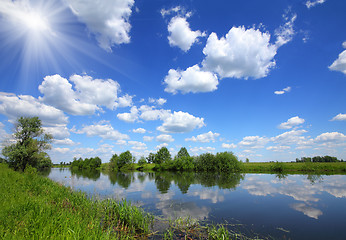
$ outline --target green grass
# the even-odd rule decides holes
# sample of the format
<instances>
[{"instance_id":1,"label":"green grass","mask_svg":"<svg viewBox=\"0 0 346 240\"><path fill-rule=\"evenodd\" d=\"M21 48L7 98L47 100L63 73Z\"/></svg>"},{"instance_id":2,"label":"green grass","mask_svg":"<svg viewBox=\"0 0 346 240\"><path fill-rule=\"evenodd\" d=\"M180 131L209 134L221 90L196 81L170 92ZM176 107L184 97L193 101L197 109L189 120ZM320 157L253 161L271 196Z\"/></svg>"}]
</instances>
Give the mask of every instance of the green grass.
<instances>
[{"instance_id":1,"label":"green grass","mask_svg":"<svg viewBox=\"0 0 346 240\"><path fill-rule=\"evenodd\" d=\"M88 199L82 192L74 192L69 188L60 185L47 178L41 177L34 173L22 173L16 172L10 169L4 164L0 164L0 236L1 239L129 239L143 237L150 233L150 226L153 221L153 216L145 213L140 209L131 205L125 201L120 203L111 200L95 201Z\"/></svg>"},{"instance_id":2,"label":"green grass","mask_svg":"<svg viewBox=\"0 0 346 240\"><path fill-rule=\"evenodd\" d=\"M307 163L285 162L252 162L250 163L244 163L242 172L247 173L269 173L273 172L298 173L314 173L325 174L342 173L346 173L346 162L333 162L327 163L313 162Z\"/></svg>"}]
</instances>

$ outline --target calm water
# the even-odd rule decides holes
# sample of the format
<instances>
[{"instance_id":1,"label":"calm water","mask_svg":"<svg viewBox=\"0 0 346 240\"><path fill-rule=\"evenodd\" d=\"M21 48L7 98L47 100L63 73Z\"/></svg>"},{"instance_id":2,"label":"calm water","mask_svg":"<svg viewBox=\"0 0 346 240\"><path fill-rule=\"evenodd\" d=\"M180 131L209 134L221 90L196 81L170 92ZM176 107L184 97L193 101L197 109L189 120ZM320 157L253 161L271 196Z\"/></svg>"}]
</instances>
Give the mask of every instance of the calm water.
<instances>
[{"instance_id":1,"label":"calm water","mask_svg":"<svg viewBox=\"0 0 346 240\"><path fill-rule=\"evenodd\" d=\"M52 169L48 177L67 186L71 186L74 190L81 190L94 197L103 198L126 199L152 213L172 219L185 216L190 216L206 222L221 223L228 223L230 228L241 232L248 236L253 236L257 234L262 237L272 237L278 239L346 239L346 175L319 176L315 175L292 175L252 174L230 174L226 175L187 173L116 173L108 175L97 171L82 171L72 172L68 169Z\"/></svg>"}]
</instances>

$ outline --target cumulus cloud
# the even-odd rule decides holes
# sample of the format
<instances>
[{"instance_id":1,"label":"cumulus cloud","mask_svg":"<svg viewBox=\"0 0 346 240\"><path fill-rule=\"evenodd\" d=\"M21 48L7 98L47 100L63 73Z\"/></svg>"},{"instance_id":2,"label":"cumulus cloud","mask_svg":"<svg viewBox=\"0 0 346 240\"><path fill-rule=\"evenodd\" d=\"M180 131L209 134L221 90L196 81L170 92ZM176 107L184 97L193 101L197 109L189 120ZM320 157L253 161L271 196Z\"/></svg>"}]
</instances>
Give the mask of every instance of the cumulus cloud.
<instances>
[{"instance_id":1,"label":"cumulus cloud","mask_svg":"<svg viewBox=\"0 0 346 240\"><path fill-rule=\"evenodd\" d=\"M53 126L44 126L43 129L46 132L50 134L56 139L57 139L61 140L66 138L70 136L70 134L69 129L65 126L67 125L57 125Z\"/></svg>"},{"instance_id":2,"label":"cumulus cloud","mask_svg":"<svg viewBox=\"0 0 346 240\"><path fill-rule=\"evenodd\" d=\"M220 135L219 133L214 133L211 131L208 132L203 134L201 134L196 136L196 137L194 136L190 138L186 138L185 141L202 142L215 142L217 137L221 136Z\"/></svg>"},{"instance_id":3,"label":"cumulus cloud","mask_svg":"<svg viewBox=\"0 0 346 240\"><path fill-rule=\"evenodd\" d=\"M235 144L231 143L232 144L222 143L222 148L231 149L233 149L237 147Z\"/></svg>"},{"instance_id":4,"label":"cumulus cloud","mask_svg":"<svg viewBox=\"0 0 346 240\"><path fill-rule=\"evenodd\" d=\"M327 133L322 133L322 134L316 137L315 142L320 143L338 143L346 141L346 137L343 133L335 132L325 132Z\"/></svg>"},{"instance_id":5,"label":"cumulus cloud","mask_svg":"<svg viewBox=\"0 0 346 240\"><path fill-rule=\"evenodd\" d=\"M304 123L305 121L304 119L297 117L299 116L294 116L296 117L293 117L287 120L287 122L281 123L278 127L278 128L283 129L291 129L293 127Z\"/></svg>"},{"instance_id":6,"label":"cumulus cloud","mask_svg":"<svg viewBox=\"0 0 346 240\"><path fill-rule=\"evenodd\" d=\"M7 93L0 93L0 113L6 115L10 120L14 120L21 116L32 117L36 116L40 118L44 125L48 125L52 126L64 124L67 124L68 120L67 116L60 110L54 107L45 104L41 102L37 99L31 96L27 95L20 95L16 96L15 94Z\"/></svg>"},{"instance_id":7,"label":"cumulus cloud","mask_svg":"<svg viewBox=\"0 0 346 240\"><path fill-rule=\"evenodd\" d=\"M263 148L269 141L270 140L264 137L254 136L247 136L243 138L243 140L238 143L238 147L239 146L243 148Z\"/></svg>"},{"instance_id":8,"label":"cumulus cloud","mask_svg":"<svg viewBox=\"0 0 346 240\"><path fill-rule=\"evenodd\" d=\"M330 70L335 71L339 71L345 74L346 74L346 50L345 50L339 54L338 59L335 60L329 67ZM346 48L346 40L343 44L343 47Z\"/></svg>"},{"instance_id":9,"label":"cumulus cloud","mask_svg":"<svg viewBox=\"0 0 346 240\"><path fill-rule=\"evenodd\" d=\"M153 140L155 138L152 136L143 136L143 141L149 142Z\"/></svg>"},{"instance_id":10,"label":"cumulus cloud","mask_svg":"<svg viewBox=\"0 0 346 240\"><path fill-rule=\"evenodd\" d=\"M99 124L84 126L81 130L75 131L75 133L80 134L85 134L90 137L95 136L102 137L100 138L111 140L120 140L129 139L129 136L125 134L123 134L116 130L110 125L112 124L103 124L99 123Z\"/></svg>"},{"instance_id":11,"label":"cumulus cloud","mask_svg":"<svg viewBox=\"0 0 346 240\"><path fill-rule=\"evenodd\" d=\"M174 111L174 113L167 117L163 119L163 124L156 129L158 130L165 133L180 133L189 132L195 129L196 128L200 128L204 126L204 119L202 118L196 117L188 113L184 112L181 111L177 112Z\"/></svg>"},{"instance_id":12,"label":"cumulus cloud","mask_svg":"<svg viewBox=\"0 0 346 240\"><path fill-rule=\"evenodd\" d=\"M162 134L158 136L157 135L156 140L159 142L166 142L164 143L173 142L174 140L174 138L170 135L166 134Z\"/></svg>"},{"instance_id":13,"label":"cumulus cloud","mask_svg":"<svg viewBox=\"0 0 346 240\"><path fill-rule=\"evenodd\" d=\"M339 114L334 117L333 118L331 121L346 121L346 114L339 113Z\"/></svg>"},{"instance_id":14,"label":"cumulus cloud","mask_svg":"<svg viewBox=\"0 0 346 240\"><path fill-rule=\"evenodd\" d=\"M142 128L139 128L131 130L135 133L139 133L143 134L146 133L146 130Z\"/></svg>"},{"instance_id":15,"label":"cumulus cloud","mask_svg":"<svg viewBox=\"0 0 346 240\"><path fill-rule=\"evenodd\" d=\"M281 95L285 93L290 92L291 88L290 86L287 87L281 90L273 92L275 93L273 94L280 95Z\"/></svg>"},{"instance_id":16,"label":"cumulus cloud","mask_svg":"<svg viewBox=\"0 0 346 240\"><path fill-rule=\"evenodd\" d=\"M308 131L302 129L300 130L293 130L286 132L283 133L277 136L271 138L271 142L272 141L281 145L300 144L301 142L306 140L307 139L303 136L302 135Z\"/></svg>"},{"instance_id":17,"label":"cumulus cloud","mask_svg":"<svg viewBox=\"0 0 346 240\"><path fill-rule=\"evenodd\" d=\"M263 33L259 30L254 28L246 29L242 26L240 27L232 27L226 35L226 36L219 39L216 33L211 33L208 38L207 43L203 51L206 56L202 64L206 69L218 73L221 78L231 77L232 78L243 78L247 79L251 77L255 79L265 77L275 65L274 55L276 55L277 47L270 43L270 33Z\"/></svg>"},{"instance_id":18,"label":"cumulus cloud","mask_svg":"<svg viewBox=\"0 0 346 240\"><path fill-rule=\"evenodd\" d=\"M290 146L270 146L265 149L270 150L276 152L282 152L291 148Z\"/></svg>"},{"instance_id":19,"label":"cumulus cloud","mask_svg":"<svg viewBox=\"0 0 346 240\"><path fill-rule=\"evenodd\" d=\"M62 148L56 147L58 148L53 148L52 151L64 154L70 151L72 149L66 148Z\"/></svg>"},{"instance_id":20,"label":"cumulus cloud","mask_svg":"<svg viewBox=\"0 0 346 240\"><path fill-rule=\"evenodd\" d=\"M97 1L69 0L65 0L75 16L76 15L81 22L85 23L91 33L95 35L100 47L110 52L112 46L130 42L130 38L129 34L131 27L129 20L132 13L132 8L134 4L134 0L105 0L101 3Z\"/></svg>"},{"instance_id":21,"label":"cumulus cloud","mask_svg":"<svg viewBox=\"0 0 346 240\"><path fill-rule=\"evenodd\" d=\"M65 139L54 139L53 142L54 144L59 145L67 145L72 146L80 144L78 143L77 143L72 140L68 138L63 138Z\"/></svg>"},{"instance_id":22,"label":"cumulus cloud","mask_svg":"<svg viewBox=\"0 0 346 240\"><path fill-rule=\"evenodd\" d=\"M101 79L94 79L89 76L72 75L68 80L57 74L50 76L46 76L39 87L39 91L43 94L43 97L39 97L40 101L55 107L73 115L89 115L94 114L96 110L102 111L102 105L112 110L118 107L124 107L132 104L132 97L128 95L118 98L118 93L120 90L120 86L116 81L109 79L105 80ZM71 83L74 83L74 90Z\"/></svg>"},{"instance_id":23,"label":"cumulus cloud","mask_svg":"<svg viewBox=\"0 0 346 240\"><path fill-rule=\"evenodd\" d=\"M171 115L171 111L169 110L161 109L157 109L152 106L142 105L139 109L141 113L140 114L140 118L146 121L150 121L167 118L167 117Z\"/></svg>"},{"instance_id":24,"label":"cumulus cloud","mask_svg":"<svg viewBox=\"0 0 346 240\"><path fill-rule=\"evenodd\" d=\"M147 148L146 144L141 142L135 141L128 141L128 142L132 147L133 150L145 150Z\"/></svg>"},{"instance_id":25,"label":"cumulus cloud","mask_svg":"<svg viewBox=\"0 0 346 240\"><path fill-rule=\"evenodd\" d=\"M215 151L215 148L213 147L192 147L194 148L189 148L191 149L189 150L195 154L201 152L211 152Z\"/></svg>"},{"instance_id":26,"label":"cumulus cloud","mask_svg":"<svg viewBox=\"0 0 346 240\"><path fill-rule=\"evenodd\" d=\"M168 38L170 46L175 46L179 47L183 51L187 52L195 42L198 42L198 38L203 36L204 38L205 34L198 30L197 31L193 31L191 30L188 22L187 21L186 17L178 16L174 16L170 21L168 25L168 30L169 34Z\"/></svg>"},{"instance_id":27,"label":"cumulus cloud","mask_svg":"<svg viewBox=\"0 0 346 240\"><path fill-rule=\"evenodd\" d=\"M305 4L309 10L311 7L315 7L317 5L322 4L327 0L308 0Z\"/></svg>"},{"instance_id":28,"label":"cumulus cloud","mask_svg":"<svg viewBox=\"0 0 346 240\"><path fill-rule=\"evenodd\" d=\"M218 81L218 77L211 72L202 70L197 64L193 66L186 69L185 71L170 69L167 76L165 77L164 82L167 85L164 91L175 94L180 90L183 94L191 92L193 93L202 92L209 92L213 91L217 89Z\"/></svg>"},{"instance_id":29,"label":"cumulus cloud","mask_svg":"<svg viewBox=\"0 0 346 240\"><path fill-rule=\"evenodd\" d=\"M149 103L153 103L161 106L162 105L166 103L168 101L166 99L162 98L157 99L153 98L149 98Z\"/></svg>"},{"instance_id":30,"label":"cumulus cloud","mask_svg":"<svg viewBox=\"0 0 346 240\"><path fill-rule=\"evenodd\" d=\"M121 113L117 114L117 117L121 120L127 122L135 122L138 118L138 114L139 112L136 106L133 106L130 111L130 113Z\"/></svg>"}]
</instances>

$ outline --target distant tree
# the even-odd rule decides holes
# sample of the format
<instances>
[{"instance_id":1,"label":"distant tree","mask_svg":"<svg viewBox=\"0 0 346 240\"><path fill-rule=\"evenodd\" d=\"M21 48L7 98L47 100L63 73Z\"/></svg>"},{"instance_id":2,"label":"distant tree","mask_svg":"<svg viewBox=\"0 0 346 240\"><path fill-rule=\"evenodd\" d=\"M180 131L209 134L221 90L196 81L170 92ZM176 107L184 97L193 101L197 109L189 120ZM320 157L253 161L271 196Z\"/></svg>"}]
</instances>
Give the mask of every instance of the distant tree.
<instances>
[{"instance_id":1,"label":"distant tree","mask_svg":"<svg viewBox=\"0 0 346 240\"><path fill-rule=\"evenodd\" d=\"M149 153L149 154L146 159L147 159L147 161L149 164L154 163L155 159L155 154L153 153Z\"/></svg>"},{"instance_id":2,"label":"distant tree","mask_svg":"<svg viewBox=\"0 0 346 240\"><path fill-rule=\"evenodd\" d=\"M138 164L141 166L147 163L146 159L142 156L138 161Z\"/></svg>"},{"instance_id":3,"label":"distant tree","mask_svg":"<svg viewBox=\"0 0 346 240\"><path fill-rule=\"evenodd\" d=\"M158 151L155 156L154 163L156 164L160 164L165 163L171 160L171 155L169 151L166 147L161 147Z\"/></svg>"},{"instance_id":4,"label":"distant tree","mask_svg":"<svg viewBox=\"0 0 346 240\"><path fill-rule=\"evenodd\" d=\"M50 159L48 155L43 151L50 149L52 140L52 135L45 133L44 132L41 121L38 117L21 117L16 120L14 136L15 143L9 145L3 148L2 153L9 165L15 169L23 170L29 165L33 167L38 168L42 166L51 166L52 164Z\"/></svg>"},{"instance_id":5,"label":"distant tree","mask_svg":"<svg viewBox=\"0 0 346 240\"><path fill-rule=\"evenodd\" d=\"M118 169L118 165L116 164L118 164L118 160L119 158L117 154L115 154L111 157L110 161L110 165L109 165L112 170Z\"/></svg>"},{"instance_id":6,"label":"distant tree","mask_svg":"<svg viewBox=\"0 0 346 240\"><path fill-rule=\"evenodd\" d=\"M246 163L249 163L250 161L247 157L246 159Z\"/></svg>"},{"instance_id":7,"label":"distant tree","mask_svg":"<svg viewBox=\"0 0 346 240\"><path fill-rule=\"evenodd\" d=\"M184 147L182 147L177 154L177 156L175 157L179 158L186 157L190 157L190 156L186 148Z\"/></svg>"},{"instance_id":8,"label":"distant tree","mask_svg":"<svg viewBox=\"0 0 346 240\"><path fill-rule=\"evenodd\" d=\"M130 151L128 151L121 153L119 156L117 166L118 164L118 168L120 168L126 165L126 164L130 164L133 163L133 157Z\"/></svg>"}]
</instances>

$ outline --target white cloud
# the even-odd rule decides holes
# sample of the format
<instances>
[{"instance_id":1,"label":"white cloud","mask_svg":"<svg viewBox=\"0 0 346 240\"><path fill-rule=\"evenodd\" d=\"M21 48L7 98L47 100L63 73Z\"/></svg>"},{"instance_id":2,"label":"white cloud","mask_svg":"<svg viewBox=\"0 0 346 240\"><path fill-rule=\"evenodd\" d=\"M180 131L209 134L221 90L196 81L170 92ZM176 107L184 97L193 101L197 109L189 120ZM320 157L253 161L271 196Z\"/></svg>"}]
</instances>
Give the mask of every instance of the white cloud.
<instances>
[{"instance_id":1,"label":"white cloud","mask_svg":"<svg viewBox=\"0 0 346 240\"><path fill-rule=\"evenodd\" d=\"M162 143L158 145L157 144L156 149L159 149L163 147L167 147L168 145L168 143Z\"/></svg>"},{"instance_id":2,"label":"white cloud","mask_svg":"<svg viewBox=\"0 0 346 240\"><path fill-rule=\"evenodd\" d=\"M50 134L52 134L55 139L57 139L61 140L66 138L70 136L70 134L69 129L65 126L67 125L57 125L55 126L47 126L43 127L44 131Z\"/></svg>"},{"instance_id":3,"label":"white cloud","mask_svg":"<svg viewBox=\"0 0 346 240\"><path fill-rule=\"evenodd\" d=\"M233 149L237 147L236 145L232 143L233 144L222 143L222 148L231 149Z\"/></svg>"},{"instance_id":4,"label":"white cloud","mask_svg":"<svg viewBox=\"0 0 346 240\"><path fill-rule=\"evenodd\" d=\"M283 17L285 20L286 21L284 25L280 26L279 28L275 30L275 34L277 38L276 41L276 46L279 47L289 42L293 39L294 31L293 26L297 16L298 15L294 14L290 17L289 16L290 12L288 10L283 16Z\"/></svg>"},{"instance_id":5,"label":"white cloud","mask_svg":"<svg viewBox=\"0 0 346 240\"><path fill-rule=\"evenodd\" d=\"M326 0L308 0L305 4L309 10L311 7L313 7L319 4L323 4Z\"/></svg>"},{"instance_id":6,"label":"white cloud","mask_svg":"<svg viewBox=\"0 0 346 240\"><path fill-rule=\"evenodd\" d=\"M311 218L317 219L324 213L321 210L314 208L310 206L305 203L295 203L291 205L292 208L298 211L303 213L305 215Z\"/></svg>"},{"instance_id":7,"label":"white cloud","mask_svg":"<svg viewBox=\"0 0 346 240\"><path fill-rule=\"evenodd\" d=\"M221 78L231 77L232 78L243 78L247 79L250 77L256 79L267 76L269 72L275 65L274 55L275 56L278 47L270 43L270 33L263 33L259 30L253 28L247 29L243 27L232 27L226 36L219 39L215 33L211 33L208 38L207 43L203 51L206 56L202 64L206 69L218 73Z\"/></svg>"},{"instance_id":8,"label":"white cloud","mask_svg":"<svg viewBox=\"0 0 346 240\"><path fill-rule=\"evenodd\" d=\"M155 107L144 105L142 105L139 109L141 113L140 116L140 118L146 121L150 121L167 118L167 117L171 115L171 111L170 110L158 109L153 108Z\"/></svg>"},{"instance_id":9,"label":"white cloud","mask_svg":"<svg viewBox=\"0 0 346 240\"><path fill-rule=\"evenodd\" d=\"M100 137L104 139L113 140L120 140L129 139L129 136L125 134L123 134L116 130L109 124L96 124L94 125L85 126L80 130L75 132L75 133L80 134L85 134L88 136L96 136Z\"/></svg>"},{"instance_id":10,"label":"white cloud","mask_svg":"<svg viewBox=\"0 0 346 240\"><path fill-rule=\"evenodd\" d=\"M322 134L316 137L315 142L320 143L338 143L346 141L346 137L343 133L335 132L325 132L327 133L322 133Z\"/></svg>"},{"instance_id":11,"label":"white cloud","mask_svg":"<svg viewBox=\"0 0 346 240\"><path fill-rule=\"evenodd\" d=\"M194 93L201 92L209 92L213 91L217 89L218 81L217 75L212 73L212 72L201 70L197 64L188 68L184 71L170 69L167 76L165 77L164 82L167 85L164 91L175 94L180 91L184 94L190 92Z\"/></svg>"},{"instance_id":12,"label":"white cloud","mask_svg":"<svg viewBox=\"0 0 346 240\"><path fill-rule=\"evenodd\" d=\"M238 146L245 148L263 148L268 142L270 140L264 137L254 136L245 136L242 141L238 143Z\"/></svg>"},{"instance_id":13,"label":"white cloud","mask_svg":"<svg viewBox=\"0 0 346 240\"><path fill-rule=\"evenodd\" d=\"M132 149L137 150L143 150L147 149L147 148L146 144L141 142L135 141L128 141L129 144L132 145Z\"/></svg>"},{"instance_id":14,"label":"white cloud","mask_svg":"<svg viewBox=\"0 0 346 240\"><path fill-rule=\"evenodd\" d=\"M339 113L339 114L334 117L333 118L331 121L346 121L346 114Z\"/></svg>"},{"instance_id":15,"label":"white cloud","mask_svg":"<svg viewBox=\"0 0 346 240\"><path fill-rule=\"evenodd\" d=\"M279 144L284 145L296 144L300 144L305 141L306 141L305 136L300 136L308 131L302 129L300 130L293 130L286 132L283 133L277 136L271 138L271 142L272 141Z\"/></svg>"},{"instance_id":16,"label":"white cloud","mask_svg":"<svg viewBox=\"0 0 346 240\"><path fill-rule=\"evenodd\" d=\"M201 134L196 136L196 137L194 136L190 138L186 138L185 141L202 142L206 143L207 142L215 142L217 137L221 136L220 135L219 133L214 133L211 131L208 132L203 134Z\"/></svg>"},{"instance_id":17,"label":"white cloud","mask_svg":"<svg viewBox=\"0 0 346 240\"><path fill-rule=\"evenodd\" d=\"M162 134L158 136L157 135L156 140L159 142L166 142L164 143L173 142L174 140L174 138L170 135L166 134Z\"/></svg>"},{"instance_id":18,"label":"white cloud","mask_svg":"<svg viewBox=\"0 0 346 240\"><path fill-rule=\"evenodd\" d=\"M282 152L291 148L290 146L270 146L265 149L270 150L276 152Z\"/></svg>"},{"instance_id":19,"label":"white cloud","mask_svg":"<svg viewBox=\"0 0 346 240\"><path fill-rule=\"evenodd\" d=\"M329 67L329 69L335 71L339 71L345 74L346 74L346 50L345 50L339 54L338 59L335 60ZM346 48L346 40L343 44L343 47Z\"/></svg>"},{"instance_id":20,"label":"white cloud","mask_svg":"<svg viewBox=\"0 0 346 240\"><path fill-rule=\"evenodd\" d=\"M291 129L293 127L304 123L305 121L304 119L297 117L299 116L294 116L296 117L293 117L287 120L287 122L281 123L278 127L278 128L283 129Z\"/></svg>"},{"instance_id":21,"label":"white cloud","mask_svg":"<svg viewBox=\"0 0 346 240\"><path fill-rule=\"evenodd\" d=\"M72 150L68 148L53 148L52 151L64 154Z\"/></svg>"},{"instance_id":22,"label":"white cloud","mask_svg":"<svg viewBox=\"0 0 346 240\"><path fill-rule=\"evenodd\" d=\"M127 122L135 122L138 118L138 114L139 112L136 106L133 106L130 111L130 113L121 113L117 114L117 117L121 120Z\"/></svg>"},{"instance_id":23,"label":"white cloud","mask_svg":"<svg viewBox=\"0 0 346 240\"><path fill-rule=\"evenodd\" d=\"M127 141L123 140L117 140L116 143L118 145L127 145Z\"/></svg>"},{"instance_id":24,"label":"white cloud","mask_svg":"<svg viewBox=\"0 0 346 240\"><path fill-rule=\"evenodd\" d=\"M138 129L133 129L132 132L137 133L141 133L142 134L146 133L146 130L142 128L136 128Z\"/></svg>"},{"instance_id":25,"label":"white cloud","mask_svg":"<svg viewBox=\"0 0 346 240\"><path fill-rule=\"evenodd\" d=\"M152 136L143 136L143 141L149 142L153 140L155 138Z\"/></svg>"},{"instance_id":26,"label":"white cloud","mask_svg":"<svg viewBox=\"0 0 346 240\"><path fill-rule=\"evenodd\" d=\"M180 111L178 112L173 111L175 112L169 116L164 118L163 120L163 124L156 129L160 131L167 133L182 133L189 132L195 129L196 128L200 128L204 126L205 126L203 118L196 117L188 113Z\"/></svg>"},{"instance_id":27,"label":"white cloud","mask_svg":"<svg viewBox=\"0 0 346 240\"><path fill-rule=\"evenodd\" d=\"M166 103L168 101L166 99L162 98L157 99L151 98L149 98L149 103L153 103L161 106L162 105Z\"/></svg>"},{"instance_id":28,"label":"white cloud","mask_svg":"<svg viewBox=\"0 0 346 240\"><path fill-rule=\"evenodd\" d=\"M215 151L215 148L213 147L192 147L194 148L189 148L191 149L189 150L195 154L201 152L211 152Z\"/></svg>"},{"instance_id":29,"label":"white cloud","mask_svg":"<svg viewBox=\"0 0 346 240\"><path fill-rule=\"evenodd\" d=\"M291 87L289 86L281 90L273 92L275 93L273 94L282 95L283 94L291 91Z\"/></svg>"},{"instance_id":30,"label":"white cloud","mask_svg":"<svg viewBox=\"0 0 346 240\"><path fill-rule=\"evenodd\" d=\"M100 46L107 51L111 51L111 47L117 44L130 43L130 38L129 34L131 27L129 21L132 11L131 9L134 4L134 0L103 0L102 3L95 1L71 0L66 0L71 10L78 18L81 22L85 23L91 33L95 34L97 40Z\"/></svg>"},{"instance_id":31,"label":"white cloud","mask_svg":"<svg viewBox=\"0 0 346 240\"><path fill-rule=\"evenodd\" d=\"M183 50L183 51L187 52L195 42L198 42L198 38L203 36L204 38L205 34L198 30L193 32L190 28L189 24L186 19L186 17L178 16L174 16L170 21L168 25L168 30L169 34L168 38L170 46L176 46Z\"/></svg>"},{"instance_id":32,"label":"white cloud","mask_svg":"<svg viewBox=\"0 0 346 240\"><path fill-rule=\"evenodd\" d=\"M118 83L110 79L105 80L101 79L94 79L89 76L72 75L68 80L57 74L50 76L46 76L39 87L40 92L45 96L38 98L43 102L73 115L89 115L94 114L96 110L102 111L102 105L112 110L118 107L130 106L132 103L132 97L128 95L118 98L118 92L120 91L120 87ZM74 83L74 90L71 83Z\"/></svg>"},{"instance_id":33,"label":"white cloud","mask_svg":"<svg viewBox=\"0 0 346 240\"><path fill-rule=\"evenodd\" d=\"M33 117L36 116L40 118L44 125L48 125L52 126L57 125L67 124L68 119L62 111L55 108L42 103L35 98L31 96L27 95L22 95L16 96L15 94L7 93L0 93L0 113L6 115L10 120L14 120L21 116Z\"/></svg>"},{"instance_id":34,"label":"white cloud","mask_svg":"<svg viewBox=\"0 0 346 240\"><path fill-rule=\"evenodd\" d=\"M182 14L186 11L180 6L175 6L177 7L174 7L170 9L161 9L160 14L161 12L162 17L166 17L164 16L169 15L173 13L178 13Z\"/></svg>"},{"instance_id":35,"label":"white cloud","mask_svg":"<svg viewBox=\"0 0 346 240\"><path fill-rule=\"evenodd\" d=\"M72 146L80 144L78 143L77 143L72 140L68 138L63 138L65 139L54 139L53 142L54 144L59 145L67 145Z\"/></svg>"}]
</instances>

